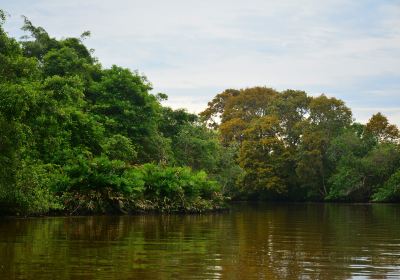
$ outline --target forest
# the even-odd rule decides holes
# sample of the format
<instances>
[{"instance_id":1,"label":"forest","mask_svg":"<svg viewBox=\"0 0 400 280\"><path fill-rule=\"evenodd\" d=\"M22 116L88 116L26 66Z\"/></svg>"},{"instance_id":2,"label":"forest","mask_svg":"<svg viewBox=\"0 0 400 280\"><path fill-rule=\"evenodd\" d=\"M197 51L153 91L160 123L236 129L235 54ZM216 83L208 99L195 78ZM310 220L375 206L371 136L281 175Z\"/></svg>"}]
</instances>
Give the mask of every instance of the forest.
<instances>
[{"instance_id":1,"label":"forest","mask_svg":"<svg viewBox=\"0 0 400 280\"><path fill-rule=\"evenodd\" d=\"M61 214L70 215L104 213L131 213L148 211L165 212L197 212L225 209L230 200L356 202L394 202L400 200L400 130L381 113L373 114L365 125L354 121L351 111L343 101L326 95L313 96L301 90L278 91L268 87L257 87L241 89L227 89L210 101L204 111L197 115L182 109L173 109L162 105L168 97L165 93L152 94L152 85L146 77L139 73L116 65L105 69L84 42L91 32L84 32L79 37L56 39L25 17L22 29L27 35L19 39L9 36L4 27L7 15L0 9L0 213L4 215L42 215Z\"/></svg>"}]
</instances>

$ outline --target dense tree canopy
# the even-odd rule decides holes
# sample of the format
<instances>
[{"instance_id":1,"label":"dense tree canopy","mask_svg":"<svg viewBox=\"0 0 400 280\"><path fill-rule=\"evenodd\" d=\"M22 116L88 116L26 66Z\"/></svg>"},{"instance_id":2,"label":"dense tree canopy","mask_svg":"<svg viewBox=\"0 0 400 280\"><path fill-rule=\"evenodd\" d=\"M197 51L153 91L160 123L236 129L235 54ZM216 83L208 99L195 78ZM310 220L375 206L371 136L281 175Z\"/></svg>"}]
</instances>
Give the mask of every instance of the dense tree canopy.
<instances>
[{"instance_id":1,"label":"dense tree canopy","mask_svg":"<svg viewBox=\"0 0 400 280\"><path fill-rule=\"evenodd\" d=\"M83 43L83 39L91 33L85 32L78 38L66 38L59 40L50 36L43 28L34 26L27 18L22 29L28 33L20 42L8 36L2 27L6 17L1 11L0 19L0 212L12 214L18 213L33 214L46 213L50 211L64 211L68 213L121 212L144 210L177 211L199 211L222 207L221 185L228 180L216 174L218 170L231 168L222 164L225 151L218 141L218 135L198 122L196 115L162 106L161 101L167 98L166 94L151 95L152 86L145 77L129 70L115 65L105 70Z\"/></svg>"},{"instance_id":2,"label":"dense tree canopy","mask_svg":"<svg viewBox=\"0 0 400 280\"><path fill-rule=\"evenodd\" d=\"M239 90L229 89L217 95L200 115L203 121L220 132L220 140L225 147L236 146L237 154L236 161L243 171L236 182L237 189L245 197L274 199L309 200L345 200L349 201L388 200L398 199L398 188L395 177L400 167L399 156L399 129L394 125L389 123L386 117L380 113L373 115L366 125L353 122L351 110L341 100L323 95L312 97L301 91L289 90L279 92L270 88L257 87Z\"/></svg>"},{"instance_id":3,"label":"dense tree canopy","mask_svg":"<svg viewBox=\"0 0 400 280\"><path fill-rule=\"evenodd\" d=\"M115 65L105 69L82 42L89 32L84 32L80 37L57 39L50 36L43 28L34 26L26 17L22 29L28 33L19 42L4 31L5 13L0 10L0 212L10 214L38 214L59 211L72 214L85 213L125 212L144 210L173 211L198 211L221 208L227 196L239 199L330 200L341 201L395 201L400 199L400 134L399 129L380 113L373 115L367 124L354 123L350 109L340 100L325 95L311 96L304 91L288 90L281 92L265 87L226 90L216 96L199 116L189 113L183 109L174 110L161 104L168 96L162 93L151 95L152 85L143 75Z\"/></svg>"}]
</instances>

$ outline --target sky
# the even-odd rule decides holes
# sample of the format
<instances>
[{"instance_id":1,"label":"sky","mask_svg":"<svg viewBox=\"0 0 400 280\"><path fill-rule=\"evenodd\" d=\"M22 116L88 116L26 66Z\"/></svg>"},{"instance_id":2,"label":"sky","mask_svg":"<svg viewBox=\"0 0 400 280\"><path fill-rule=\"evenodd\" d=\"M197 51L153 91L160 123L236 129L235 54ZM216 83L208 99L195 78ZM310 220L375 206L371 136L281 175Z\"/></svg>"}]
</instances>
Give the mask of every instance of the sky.
<instances>
[{"instance_id":1,"label":"sky","mask_svg":"<svg viewBox=\"0 0 400 280\"><path fill-rule=\"evenodd\" d=\"M0 8L11 14L4 28L10 35L18 38L23 35L21 14L27 16L35 25L44 27L51 36L58 38L77 36L88 29L92 35L85 42L88 47L95 49L94 54L105 68L114 64L136 70L147 76L154 88L154 93L161 92L168 94L169 99L165 104L174 108L187 108L189 112L201 112L214 96L227 88L243 88L257 86L267 86L278 90L293 89L303 90L314 96L322 93L342 99L352 110L356 121L365 122L375 113L382 112L395 124L400 125L400 0L293 0L268 1L264 0L156 0L115 0L111 1L93 0L0 0Z\"/></svg>"}]
</instances>

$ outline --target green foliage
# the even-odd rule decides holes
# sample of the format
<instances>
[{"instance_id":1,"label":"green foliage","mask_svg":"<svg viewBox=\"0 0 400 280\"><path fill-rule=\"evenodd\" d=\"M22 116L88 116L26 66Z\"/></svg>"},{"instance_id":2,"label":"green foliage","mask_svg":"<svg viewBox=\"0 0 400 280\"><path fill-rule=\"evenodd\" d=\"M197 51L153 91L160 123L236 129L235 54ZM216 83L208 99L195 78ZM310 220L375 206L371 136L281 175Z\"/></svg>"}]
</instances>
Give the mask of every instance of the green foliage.
<instances>
[{"instance_id":1,"label":"green foliage","mask_svg":"<svg viewBox=\"0 0 400 280\"><path fill-rule=\"evenodd\" d=\"M161 161L169 160L169 151L168 140L158 131L158 124L161 117L161 106L155 96L148 93L151 87L146 78L121 67L114 66L110 69L107 69L102 71L100 80L95 82L91 85L87 96L93 105L91 109L100 122L104 123L106 135L119 134L129 138L137 147L137 160L140 164L154 160Z\"/></svg>"},{"instance_id":2,"label":"green foliage","mask_svg":"<svg viewBox=\"0 0 400 280\"><path fill-rule=\"evenodd\" d=\"M197 122L197 116L193 114L188 113L186 110L182 109L174 110L168 107L162 107L162 117L159 123L159 129L162 134L166 137L172 138L177 136L183 126Z\"/></svg>"},{"instance_id":3,"label":"green foliage","mask_svg":"<svg viewBox=\"0 0 400 280\"><path fill-rule=\"evenodd\" d=\"M202 211L222 207L223 201L218 183L209 179L205 172L193 172L187 167L165 167L153 164L146 164L135 167L128 166L123 161L110 160L105 157L98 158L79 158L65 167L59 177L55 179L55 188L57 192L62 194L66 210L73 214L80 213L132 212L145 210L162 211L190 211Z\"/></svg>"},{"instance_id":4,"label":"green foliage","mask_svg":"<svg viewBox=\"0 0 400 280\"><path fill-rule=\"evenodd\" d=\"M340 100L322 95L313 98L302 91L288 90L281 92L265 87L246 88L241 90L229 89L216 96L199 116L182 109L175 110L161 105L168 95L150 93L152 86L145 76L115 65L108 69L102 67L82 42L89 32L84 32L80 38L53 39L43 28L34 26L27 18L22 29L28 33L21 42L9 37L3 29L6 14L0 10L0 212L10 214L42 214L59 211L72 214L85 213L131 212L143 210L168 211L199 211L222 208L226 197L308 200L375 201L399 201L398 176L400 165L399 130L380 113L373 116L366 125L353 123L350 109Z\"/></svg>"},{"instance_id":5,"label":"green foliage","mask_svg":"<svg viewBox=\"0 0 400 280\"><path fill-rule=\"evenodd\" d=\"M361 161L353 157L349 157L345 160L342 159L342 162L337 166L336 171L329 179L330 189L328 194L325 199L330 200L355 200L354 193L365 188L365 178L363 171L360 167Z\"/></svg>"},{"instance_id":6,"label":"green foliage","mask_svg":"<svg viewBox=\"0 0 400 280\"><path fill-rule=\"evenodd\" d=\"M400 165L400 154L398 148L392 144L386 144L370 146L368 138L358 138L354 135L344 134L333 141L336 146L332 145L330 149L331 157L335 159L335 171L329 180L330 186L330 192L326 199L331 200L366 201L377 196L375 193L382 184L387 181ZM347 146L343 146L346 142Z\"/></svg>"},{"instance_id":7,"label":"green foliage","mask_svg":"<svg viewBox=\"0 0 400 280\"><path fill-rule=\"evenodd\" d=\"M173 149L175 153L175 159L178 165L182 166L186 165L189 166L195 170L199 170L204 169L213 174L219 161L220 147L218 140L214 132L200 125L194 125L188 124L182 126L180 130L174 139L173 144Z\"/></svg>"},{"instance_id":8,"label":"green foliage","mask_svg":"<svg viewBox=\"0 0 400 280\"><path fill-rule=\"evenodd\" d=\"M400 164L400 151L398 146L393 144L383 144L375 147L370 151L364 159L363 165L364 165L367 173L374 179L371 181L377 184L381 183L389 178L398 168Z\"/></svg>"},{"instance_id":9,"label":"green foliage","mask_svg":"<svg viewBox=\"0 0 400 280\"><path fill-rule=\"evenodd\" d=\"M399 201L400 199L400 170L397 170L396 172L392 174L390 178L381 186L373 196L373 200L376 201L383 201L387 202L394 201Z\"/></svg>"},{"instance_id":10,"label":"green foliage","mask_svg":"<svg viewBox=\"0 0 400 280\"><path fill-rule=\"evenodd\" d=\"M124 136L117 134L116 134L106 140L103 146L103 149L105 153L110 159L115 160L121 160L127 162L134 162L137 156L137 152L135 148L130 139Z\"/></svg>"},{"instance_id":11,"label":"green foliage","mask_svg":"<svg viewBox=\"0 0 400 280\"><path fill-rule=\"evenodd\" d=\"M50 38L49 34L41 27L37 27L33 25L31 21L26 17L24 17L24 24L22 30L30 33L30 36L24 36L25 41L22 42L23 50L25 56L30 57L34 57L40 60L42 59L44 55L52 49L60 48L60 42L53 38ZM28 39L31 37L33 40Z\"/></svg>"},{"instance_id":12,"label":"green foliage","mask_svg":"<svg viewBox=\"0 0 400 280\"><path fill-rule=\"evenodd\" d=\"M130 194L133 192L140 192L142 185L140 178L130 171L126 163L119 160L110 160L106 157L98 157L92 158L79 155L79 156L70 160L63 168L63 173L65 177L65 180L60 180L59 186L56 186L56 190L60 192L67 191L77 191L96 190L111 189L112 191Z\"/></svg>"},{"instance_id":13,"label":"green foliage","mask_svg":"<svg viewBox=\"0 0 400 280\"><path fill-rule=\"evenodd\" d=\"M20 166L16 177L15 194L16 212L20 212L20 214L45 214L51 211L63 210L63 206L59 199L49 187L57 175L57 170L51 165L44 165L44 164L27 161L23 161Z\"/></svg>"},{"instance_id":14,"label":"green foliage","mask_svg":"<svg viewBox=\"0 0 400 280\"><path fill-rule=\"evenodd\" d=\"M219 160L217 164L216 169L211 174L210 171L206 171L220 184L223 194L233 197L240 197L243 189L238 183L243 175L243 169L236 163L238 146L232 145L231 146L223 147L223 146L219 148L219 154L218 156Z\"/></svg>"},{"instance_id":15,"label":"green foliage","mask_svg":"<svg viewBox=\"0 0 400 280\"><path fill-rule=\"evenodd\" d=\"M216 181L209 180L206 173L202 171L198 172L193 172L189 167L163 167L152 164L146 164L139 168L143 174L144 186L144 199L147 201L152 201L155 209L170 211L196 211L196 207L192 207L197 205L199 211L208 210L208 208L217 208L223 206L220 194L220 187Z\"/></svg>"},{"instance_id":16,"label":"green foliage","mask_svg":"<svg viewBox=\"0 0 400 280\"><path fill-rule=\"evenodd\" d=\"M183 110L174 110L161 106L160 102L168 97L164 94L150 95L151 85L143 75L115 65L104 70L82 42L90 33L85 31L80 38L67 38L60 40L51 37L43 28L34 26L26 17L23 30L28 32L21 43L9 37L2 27L5 20L5 13L0 11L0 212L11 214L42 214L61 210L71 214L86 213L128 212L142 209L191 211L212 209L223 200L217 185L203 170L214 172L223 166L219 161L221 147L214 133L194 123L198 117ZM200 172L183 167L168 167L167 165L189 165ZM183 149L188 147L187 155L182 154ZM140 165L151 162L155 165ZM213 200L218 196L221 201Z\"/></svg>"},{"instance_id":17,"label":"green foliage","mask_svg":"<svg viewBox=\"0 0 400 280\"><path fill-rule=\"evenodd\" d=\"M54 179L52 187L63 199L65 208L70 214L83 213L100 213L115 212L122 209L116 208L119 202L125 201L127 197L134 198L139 197L143 190L144 186L141 173L131 167L124 162L119 160L111 160L104 156L100 157L91 158L90 155L84 156L81 155L68 161L66 165L62 167L62 171L57 178Z\"/></svg>"}]
</instances>

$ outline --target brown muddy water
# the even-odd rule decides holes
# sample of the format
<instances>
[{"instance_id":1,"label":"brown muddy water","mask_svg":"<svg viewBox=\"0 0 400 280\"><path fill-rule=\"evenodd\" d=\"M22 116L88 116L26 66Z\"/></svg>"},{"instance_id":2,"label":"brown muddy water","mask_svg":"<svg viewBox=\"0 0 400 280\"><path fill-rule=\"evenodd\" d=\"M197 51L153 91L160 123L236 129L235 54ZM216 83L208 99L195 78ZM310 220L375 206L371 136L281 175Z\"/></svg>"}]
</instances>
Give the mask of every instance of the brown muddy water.
<instances>
[{"instance_id":1,"label":"brown muddy water","mask_svg":"<svg viewBox=\"0 0 400 280\"><path fill-rule=\"evenodd\" d=\"M210 279L400 279L400 204L268 204L234 204L230 212L195 215L154 215L34 218L0 220L0 279Z\"/></svg>"}]
</instances>

